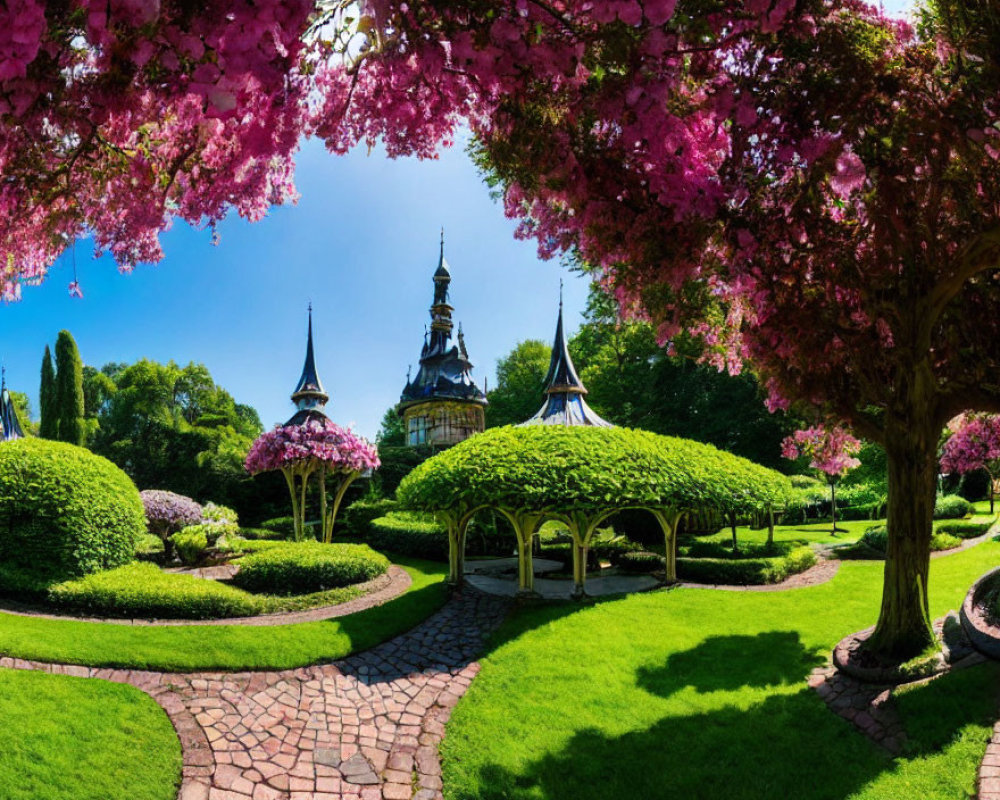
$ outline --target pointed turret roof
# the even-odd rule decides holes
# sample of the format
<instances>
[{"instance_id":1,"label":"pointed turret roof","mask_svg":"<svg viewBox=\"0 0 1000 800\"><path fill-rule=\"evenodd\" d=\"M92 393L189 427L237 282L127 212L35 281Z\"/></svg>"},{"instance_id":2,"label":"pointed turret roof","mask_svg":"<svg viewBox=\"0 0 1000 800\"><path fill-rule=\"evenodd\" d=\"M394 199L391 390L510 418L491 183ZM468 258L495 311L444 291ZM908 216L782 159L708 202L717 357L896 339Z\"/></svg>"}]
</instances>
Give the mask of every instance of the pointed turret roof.
<instances>
[{"instance_id":1,"label":"pointed turret roof","mask_svg":"<svg viewBox=\"0 0 1000 800\"><path fill-rule=\"evenodd\" d=\"M426 329L417 372L411 379L409 374L397 408L400 414L409 405L434 399L442 399L462 401L485 405L487 401L484 394L476 385L471 375L472 366L465 344L464 334L459 331L458 346L452 344L452 308L448 300L448 290L451 280L451 274L443 252L444 243L442 230L441 246L438 265L433 277L434 295L430 311L431 320L430 331Z\"/></svg>"},{"instance_id":2,"label":"pointed turret roof","mask_svg":"<svg viewBox=\"0 0 1000 800\"><path fill-rule=\"evenodd\" d=\"M592 410L583 398L587 391L576 371L570 356L564 332L563 317L562 288L560 285L560 297L558 317L555 336L552 349L549 370L545 380L545 399L540 410L522 425L550 424L555 425L577 425L607 427L612 427L612 424L603 419Z\"/></svg>"},{"instance_id":3,"label":"pointed turret roof","mask_svg":"<svg viewBox=\"0 0 1000 800\"><path fill-rule=\"evenodd\" d=\"M9 391L6 386L5 375L5 368L0 371L0 437L4 441L9 441L24 438L24 433L20 423Z\"/></svg>"},{"instance_id":4,"label":"pointed turret roof","mask_svg":"<svg viewBox=\"0 0 1000 800\"><path fill-rule=\"evenodd\" d=\"M441 232L439 261L438 266L433 276L435 281L442 280L446 280L450 281L451 277L449 266L444 256L444 230L442 227Z\"/></svg>"},{"instance_id":5,"label":"pointed turret roof","mask_svg":"<svg viewBox=\"0 0 1000 800\"><path fill-rule=\"evenodd\" d=\"M318 375L315 363L312 327L312 308L310 303L308 310L308 326L306 354L301 376L291 396L292 401L299 411L291 418L287 424L301 424L312 418L326 418L325 412L325 405L329 400L329 396L326 392Z\"/></svg>"}]
</instances>

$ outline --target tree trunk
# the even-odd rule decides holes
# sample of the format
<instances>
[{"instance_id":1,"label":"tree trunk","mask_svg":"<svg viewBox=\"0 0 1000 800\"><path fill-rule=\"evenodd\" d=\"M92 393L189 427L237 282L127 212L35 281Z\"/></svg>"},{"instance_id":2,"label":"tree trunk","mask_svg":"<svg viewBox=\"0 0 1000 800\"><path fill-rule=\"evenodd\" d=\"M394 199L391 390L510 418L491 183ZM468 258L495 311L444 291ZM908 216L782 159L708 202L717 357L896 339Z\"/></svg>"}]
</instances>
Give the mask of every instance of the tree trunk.
<instances>
[{"instance_id":1,"label":"tree trunk","mask_svg":"<svg viewBox=\"0 0 1000 800\"><path fill-rule=\"evenodd\" d=\"M867 651L889 660L905 660L919 654L932 644L934 640L929 618L927 587L936 486L937 444L940 431L928 408L919 409L907 420L887 420L885 434L888 474L887 529L888 538L881 609L876 628L866 646Z\"/></svg>"},{"instance_id":2,"label":"tree trunk","mask_svg":"<svg viewBox=\"0 0 1000 800\"><path fill-rule=\"evenodd\" d=\"M730 523L732 539L732 550L734 553L738 552L737 527L737 518L735 513L730 513Z\"/></svg>"},{"instance_id":3,"label":"tree trunk","mask_svg":"<svg viewBox=\"0 0 1000 800\"><path fill-rule=\"evenodd\" d=\"M837 528L836 524L837 520L836 513L836 481L830 481L831 489L831 501L832 535L835 536L837 532Z\"/></svg>"}]
</instances>

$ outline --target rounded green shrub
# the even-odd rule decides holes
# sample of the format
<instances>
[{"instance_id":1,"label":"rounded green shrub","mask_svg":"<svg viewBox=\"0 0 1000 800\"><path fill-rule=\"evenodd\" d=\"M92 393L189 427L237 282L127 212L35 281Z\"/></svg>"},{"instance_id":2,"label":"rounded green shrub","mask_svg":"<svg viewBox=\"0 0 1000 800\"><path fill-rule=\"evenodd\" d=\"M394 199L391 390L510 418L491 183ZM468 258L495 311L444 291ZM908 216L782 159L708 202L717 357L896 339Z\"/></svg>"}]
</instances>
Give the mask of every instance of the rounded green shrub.
<instances>
[{"instance_id":1,"label":"rounded green shrub","mask_svg":"<svg viewBox=\"0 0 1000 800\"><path fill-rule=\"evenodd\" d=\"M868 527L858 540L858 544L862 544L880 552L885 553L887 548L888 536L885 524Z\"/></svg>"},{"instance_id":2,"label":"rounded green shrub","mask_svg":"<svg viewBox=\"0 0 1000 800\"><path fill-rule=\"evenodd\" d=\"M372 521L396 510L397 506L396 501L389 499L366 500L362 499L354 502L342 511L339 526L341 535L359 538L364 538Z\"/></svg>"},{"instance_id":3,"label":"rounded green shrub","mask_svg":"<svg viewBox=\"0 0 1000 800\"><path fill-rule=\"evenodd\" d=\"M51 576L64 578L116 567L132 560L138 541L146 529L143 506L139 493L129 477L110 461L75 445L33 438L3 443L0 447L0 561Z\"/></svg>"},{"instance_id":4,"label":"rounded green shrub","mask_svg":"<svg viewBox=\"0 0 1000 800\"><path fill-rule=\"evenodd\" d=\"M962 545L962 539L947 533L938 530L933 532L930 545L932 551L940 551L949 550Z\"/></svg>"},{"instance_id":5,"label":"rounded green shrub","mask_svg":"<svg viewBox=\"0 0 1000 800\"><path fill-rule=\"evenodd\" d=\"M663 557L655 553L644 551L633 551L624 553L618 559L618 568L627 573L647 573L663 569Z\"/></svg>"},{"instance_id":6,"label":"rounded green shrub","mask_svg":"<svg viewBox=\"0 0 1000 800\"><path fill-rule=\"evenodd\" d=\"M256 597L217 581L165 572L151 563L135 563L51 586L48 593L49 601L59 607L102 616L143 617L178 619L203 619L252 616L267 610L265 603Z\"/></svg>"},{"instance_id":7,"label":"rounded green shrub","mask_svg":"<svg viewBox=\"0 0 1000 800\"><path fill-rule=\"evenodd\" d=\"M447 562L449 545L446 528L431 515L425 513L395 511L369 522L367 533L362 537L364 542L376 550L391 552L414 557Z\"/></svg>"},{"instance_id":8,"label":"rounded green shrub","mask_svg":"<svg viewBox=\"0 0 1000 800\"><path fill-rule=\"evenodd\" d=\"M970 503L959 495L947 495L939 498L935 504L934 513L934 519L959 519L963 518L972 512L972 507Z\"/></svg>"},{"instance_id":9,"label":"rounded green shrub","mask_svg":"<svg viewBox=\"0 0 1000 800\"><path fill-rule=\"evenodd\" d=\"M810 547L802 546L794 549L786 555L771 557L735 558L698 558L680 557L677 561L677 574L683 580L689 580L701 583L725 585L758 585L779 583L792 575L802 572L815 564L817 560L816 555Z\"/></svg>"},{"instance_id":10,"label":"rounded green shrub","mask_svg":"<svg viewBox=\"0 0 1000 800\"><path fill-rule=\"evenodd\" d=\"M986 533L993 524L992 520L985 522L978 522L971 520L960 520L944 522L936 526L935 530L940 533L944 533L964 539L975 538Z\"/></svg>"},{"instance_id":11,"label":"rounded green shrub","mask_svg":"<svg viewBox=\"0 0 1000 800\"><path fill-rule=\"evenodd\" d=\"M563 512L633 507L667 507L680 511L711 507L735 511L759 509L769 504L782 505L791 495L791 485L786 476L704 443L625 428L531 426L494 428L470 438L438 454L419 465L401 483L396 495L402 507L424 511L468 510L483 506L516 510Z\"/></svg>"},{"instance_id":12,"label":"rounded green shrub","mask_svg":"<svg viewBox=\"0 0 1000 800\"><path fill-rule=\"evenodd\" d=\"M390 565L389 559L365 545L349 544L327 544L314 542L286 544L252 553L239 561L240 568L233 580L234 584L248 591L286 595L316 592L366 581L385 573Z\"/></svg>"},{"instance_id":13,"label":"rounded green shrub","mask_svg":"<svg viewBox=\"0 0 1000 800\"><path fill-rule=\"evenodd\" d=\"M188 527L170 537L171 541L182 562L189 566L194 566L203 558L209 546L207 531L211 526L202 524Z\"/></svg>"}]
</instances>

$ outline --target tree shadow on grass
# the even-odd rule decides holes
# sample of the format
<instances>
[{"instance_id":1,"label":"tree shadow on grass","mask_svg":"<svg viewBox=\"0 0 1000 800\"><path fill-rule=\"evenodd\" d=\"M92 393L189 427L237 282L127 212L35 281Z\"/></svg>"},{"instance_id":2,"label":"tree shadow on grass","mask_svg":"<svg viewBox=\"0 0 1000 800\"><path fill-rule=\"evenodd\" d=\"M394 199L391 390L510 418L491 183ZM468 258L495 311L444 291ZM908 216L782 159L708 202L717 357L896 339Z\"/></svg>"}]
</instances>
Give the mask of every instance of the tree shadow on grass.
<instances>
[{"instance_id":1,"label":"tree shadow on grass","mask_svg":"<svg viewBox=\"0 0 1000 800\"><path fill-rule=\"evenodd\" d=\"M849 724L829 711L814 692L804 687L794 694L776 694L746 709L728 706L698 714L664 717L647 729L616 735L590 728L577 731L562 748L525 764L515 772L499 764L480 766L474 790L461 790L454 796L463 800L605 800L623 798L650 800L767 800L787 798L798 800L843 800L900 764L864 737ZM963 735L962 728L970 723L989 723L996 714L997 667L991 665L957 673L908 692L900 708L910 741L907 758L934 755ZM959 774L945 774L957 787L941 787L942 797L962 796L973 789L976 766L965 760ZM879 797L912 797L910 775ZM938 776L923 777L936 791Z\"/></svg>"},{"instance_id":2,"label":"tree shadow on grass","mask_svg":"<svg viewBox=\"0 0 1000 800\"><path fill-rule=\"evenodd\" d=\"M739 635L709 637L692 649L671 654L663 666L641 667L637 673L637 684L651 694L667 697L689 685L701 693L735 690L745 686L760 687L790 684L804 680L814 668L826 663L826 657L819 648L810 650L803 646L798 633L793 631L770 631L753 636Z\"/></svg>"}]
</instances>

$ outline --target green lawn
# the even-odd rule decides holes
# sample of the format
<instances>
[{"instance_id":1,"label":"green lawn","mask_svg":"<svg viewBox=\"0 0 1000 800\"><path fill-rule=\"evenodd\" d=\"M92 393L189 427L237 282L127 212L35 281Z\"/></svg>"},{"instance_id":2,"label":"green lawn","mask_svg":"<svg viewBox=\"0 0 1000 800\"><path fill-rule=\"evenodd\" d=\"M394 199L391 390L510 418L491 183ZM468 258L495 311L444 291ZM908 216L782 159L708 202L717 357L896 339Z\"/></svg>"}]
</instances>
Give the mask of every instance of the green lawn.
<instances>
[{"instance_id":1,"label":"green lawn","mask_svg":"<svg viewBox=\"0 0 1000 800\"><path fill-rule=\"evenodd\" d=\"M176 735L167 715L152 699L133 687L95 680L0 669L0 797L8 800L174 800L181 773L181 751Z\"/></svg>"},{"instance_id":2,"label":"green lawn","mask_svg":"<svg viewBox=\"0 0 1000 800\"><path fill-rule=\"evenodd\" d=\"M844 799L969 798L997 707L998 666L992 664L958 673L904 694L899 701L911 746L903 757L891 759L831 712L804 682L811 669L822 662L842 636L871 624L878 613L882 563L844 562L833 582L806 589L764 593L679 589L606 601L587 608L547 606L522 611L501 628L475 682L454 713L443 746L445 792L450 800L509 798L513 800L605 800L609 798ZM933 561L930 588L934 616L957 607L974 579L1000 561L1000 544L988 542L964 552Z\"/></svg>"},{"instance_id":3,"label":"green lawn","mask_svg":"<svg viewBox=\"0 0 1000 800\"><path fill-rule=\"evenodd\" d=\"M282 669L335 660L371 647L416 625L443 604L446 597L446 565L398 557L392 559L407 570L414 582L406 594L383 605L345 617L318 622L278 626L140 626L33 618L0 613L0 654L28 659L95 666L116 666L171 671L212 670Z\"/></svg>"},{"instance_id":4,"label":"green lawn","mask_svg":"<svg viewBox=\"0 0 1000 800\"><path fill-rule=\"evenodd\" d=\"M835 537L831 532L830 521L797 525L779 525L775 527L775 541L787 541L798 540L806 543L829 544L840 544L857 540L867 528L885 521L857 520L859 521L838 521L837 525L838 529L844 529L844 533L839 530ZM767 529L751 529L746 526L737 526L737 537L739 542L756 543L764 543L767 539ZM707 540L731 542L731 528L725 527L715 534L703 538Z\"/></svg>"}]
</instances>

